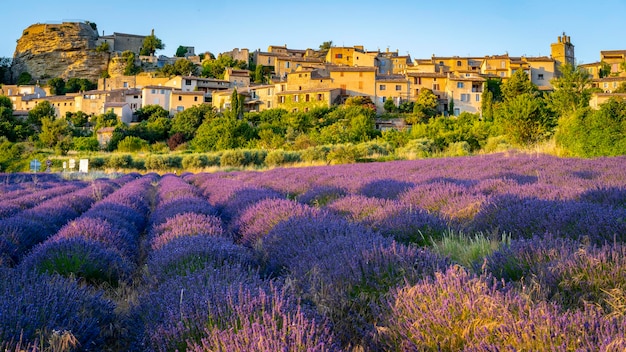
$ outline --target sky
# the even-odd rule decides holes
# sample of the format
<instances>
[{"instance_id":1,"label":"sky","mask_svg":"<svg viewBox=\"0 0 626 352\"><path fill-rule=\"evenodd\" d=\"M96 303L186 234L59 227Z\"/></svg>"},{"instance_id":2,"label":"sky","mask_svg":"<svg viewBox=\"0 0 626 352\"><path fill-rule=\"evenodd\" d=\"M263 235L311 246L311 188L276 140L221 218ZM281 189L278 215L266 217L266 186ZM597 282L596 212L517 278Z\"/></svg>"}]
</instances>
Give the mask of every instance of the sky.
<instances>
[{"instance_id":1,"label":"sky","mask_svg":"<svg viewBox=\"0 0 626 352\"><path fill-rule=\"evenodd\" d=\"M266 51L269 45L285 45L293 49L318 49L323 42L331 41L334 46L363 45L366 50L397 51L401 55L409 54L412 59L424 59L433 56L479 56L507 54L514 56L550 56L550 47L564 31L574 45L577 64L591 63L600 61L600 50L626 50L626 27L623 19L626 12L626 0L601 0L591 1L569 0L449 0L445 1L399 0L392 1L378 0L289 0L254 1L248 0L207 0L149 1L137 0L65 1L30 0L4 2L0 8L0 57L12 57L18 40L23 30L34 23L95 22L100 35L108 35L114 32L149 36L152 29L165 46L157 55L173 56L180 45L194 47L196 53L210 52L216 55L237 48Z\"/></svg>"}]
</instances>

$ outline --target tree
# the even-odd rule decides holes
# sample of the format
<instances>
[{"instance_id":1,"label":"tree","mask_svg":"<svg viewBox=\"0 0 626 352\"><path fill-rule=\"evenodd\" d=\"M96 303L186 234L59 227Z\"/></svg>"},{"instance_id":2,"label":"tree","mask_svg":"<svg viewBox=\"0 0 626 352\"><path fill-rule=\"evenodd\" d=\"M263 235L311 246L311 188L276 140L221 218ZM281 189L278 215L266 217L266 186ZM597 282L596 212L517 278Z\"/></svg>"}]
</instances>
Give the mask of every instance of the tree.
<instances>
[{"instance_id":1,"label":"tree","mask_svg":"<svg viewBox=\"0 0 626 352\"><path fill-rule=\"evenodd\" d=\"M154 34L154 29L150 35L145 37L143 41L143 45L140 51L140 55L149 56L147 55L153 56L156 50L161 50L165 48L165 46L162 42L161 39L157 38Z\"/></svg>"},{"instance_id":2,"label":"tree","mask_svg":"<svg viewBox=\"0 0 626 352\"><path fill-rule=\"evenodd\" d=\"M72 93L88 91L97 88L97 84L87 79L72 77L74 78L69 78L65 84L65 93Z\"/></svg>"},{"instance_id":3,"label":"tree","mask_svg":"<svg viewBox=\"0 0 626 352\"><path fill-rule=\"evenodd\" d=\"M11 71L11 67L12 59L7 57L0 57L0 84L5 83L9 83L11 79L10 75Z\"/></svg>"},{"instance_id":4,"label":"tree","mask_svg":"<svg viewBox=\"0 0 626 352\"><path fill-rule=\"evenodd\" d=\"M564 116L576 111L581 108L588 107L592 92L591 78L587 71L579 67L568 64L561 65L561 75L551 81L555 91L548 96L548 106L559 116Z\"/></svg>"},{"instance_id":5,"label":"tree","mask_svg":"<svg viewBox=\"0 0 626 352\"><path fill-rule=\"evenodd\" d=\"M533 96L537 95L539 91L537 86L532 83L527 73L523 70L519 69L510 77L508 81L502 84L501 88L503 99L503 101L514 99L518 96L524 94L529 94Z\"/></svg>"},{"instance_id":6,"label":"tree","mask_svg":"<svg viewBox=\"0 0 626 352\"><path fill-rule=\"evenodd\" d=\"M18 139L17 134L15 130L15 126L19 123L13 115L12 103L9 97L4 96L0 96L0 136L5 136L9 141L14 142Z\"/></svg>"},{"instance_id":7,"label":"tree","mask_svg":"<svg viewBox=\"0 0 626 352\"><path fill-rule=\"evenodd\" d=\"M242 120L238 120L231 117L220 117L212 119L208 119L199 127L195 136L191 143L192 147L198 151L206 151L232 149L241 147L247 144L247 142L255 137L255 131L248 123Z\"/></svg>"},{"instance_id":8,"label":"tree","mask_svg":"<svg viewBox=\"0 0 626 352\"><path fill-rule=\"evenodd\" d=\"M179 59L175 61L174 68L178 75L188 75L186 76L196 75L196 73L197 69L195 64L189 60L185 59Z\"/></svg>"},{"instance_id":9,"label":"tree","mask_svg":"<svg viewBox=\"0 0 626 352\"><path fill-rule=\"evenodd\" d=\"M433 92L433 91L427 88L422 88L419 92L414 107L414 114L420 116L427 119L433 117L437 115L437 108L439 104L437 96Z\"/></svg>"},{"instance_id":10,"label":"tree","mask_svg":"<svg viewBox=\"0 0 626 352\"><path fill-rule=\"evenodd\" d=\"M92 125L94 126L93 130L95 135L100 128L107 127L112 127L117 125L119 121L117 115L111 111L98 115L92 118Z\"/></svg>"},{"instance_id":11,"label":"tree","mask_svg":"<svg viewBox=\"0 0 626 352\"><path fill-rule=\"evenodd\" d=\"M42 128L42 119L47 117L53 119L55 118L56 113L54 108L50 102L46 100L40 102L28 112L27 122L31 125L38 131Z\"/></svg>"},{"instance_id":12,"label":"tree","mask_svg":"<svg viewBox=\"0 0 626 352\"><path fill-rule=\"evenodd\" d=\"M525 93L511 97L499 106L497 121L502 128L504 133L508 138L511 143L522 146L538 142L545 139L552 133L555 126L555 121L546 110L543 100L537 98L531 93Z\"/></svg>"},{"instance_id":13,"label":"tree","mask_svg":"<svg viewBox=\"0 0 626 352\"><path fill-rule=\"evenodd\" d=\"M320 51L322 51L327 52L332 46L333 42L331 41L324 41L319 47Z\"/></svg>"},{"instance_id":14,"label":"tree","mask_svg":"<svg viewBox=\"0 0 626 352\"><path fill-rule=\"evenodd\" d=\"M49 79L47 83L50 88L50 93L53 95L64 95L65 93L65 86L66 84L64 78L60 78L55 78Z\"/></svg>"},{"instance_id":15,"label":"tree","mask_svg":"<svg viewBox=\"0 0 626 352\"><path fill-rule=\"evenodd\" d=\"M18 77L17 81L17 85L27 85L31 83L32 81L32 76L30 73L26 72L22 72Z\"/></svg>"},{"instance_id":16,"label":"tree","mask_svg":"<svg viewBox=\"0 0 626 352\"><path fill-rule=\"evenodd\" d=\"M614 91L613 89L613 93L626 93L626 82L622 82Z\"/></svg>"},{"instance_id":17,"label":"tree","mask_svg":"<svg viewBox=\"0 0 626 352\"><path fill-rule=\"evenodd\" d=\"M197 130L203 123L206 119L213 119L217 117L217 113L211 105L205 104L193 106L178 113L173 117L170 132L170 136L180 132L184 137L185 141L191 140L194 136Z\"/></svg>"},{"instance_id":18,"label":"tree","mask_svg":"<svg viewBox=\"0 0 626 352\"><path fill-rule=\"evenodd\" d=\"M392 98L387 98L384 103L384 110L389 113L392 113L396 111L396 107L394 102Z\"/></svg>"},{"instance_id":19,"label":"tree","mask_svg":"<svg viewBox=\"0 0 626 352\"><path fill-rule=\"evenodd\" d=\"M611 72L611 65L604 61L601 61L599 70L598 71L599 78L602 78L610 76Z\"/></svg>"},{"instance_id":20,"label":"tree","mask_svg":"<svg viewBox=\"0 0 626 352\"><path fill-rule=\"evenodd\" d=\"M448 115L450 116L454 116L454 102L453 98L450 98L449 104L448 107Z\"/></svg>"},{"instance_id":21,"label":"tree","mask_svg":"<svg viewBox=\"0 0 626 352\"><path fill-rule=\"evenodd\" d=\"M202 68L201 75L204 77L209 77L214 78L223 79L226 66L240 69L246 69L248 65L247 61L238 60L234 60L230 55L226 55L220 54L217 59L205 60L202 64Z\"/></svg>"},{"instance_id":22,"label":"tree","mask_svg":"<svg viewBox=\"0 0 626 352\"><path fill-rule=\"evenodd\" d=\"M148 120L154 120L162 117L167 119L169 116L169 112L159 105L155 104L150 104L144 106L136 111L135 114L140 122Z\"/></svg>"},{"instance_id":23,"label":"tree","mask_svg":"<svg viewBox=\"0 0 626 352\"><path fill-rule=\"evenodd\" d=\"M244 98L242 95L238 94L237 90L235 87L231 96L231 110L233 118L240 119L243 117L243 112Z\"/></svg>"},{"instance_id":24,"label":"tree","mask_svg":"<svg viewBox=\"0 0 626 352\"><path fill-rule=\"evenodd\" d=\"M140 67L136 66L135 63L136 56L134 55L136 54L129 50L122 52L122 58L124 58L126 62L126 64L124 70L124 75L131 76L131 75L135 75L140 72Z\"/></svg>"},{"instance_id":25,"label":"tree","mask_svg":"<svg viewBox=\"0 0 626 352\"><path fill-rule=\"evenodd\" d=\"M63 119L54 119L50 117L45 117L41 119L42 124L41 131L39 134L39 140L44 146L49 147L56 147L60 143L66 139L71 139L71 129L69 125L67 120Z\"/></svg>"},{"instance_id":26,"label":"tree","mask_svg":"<svg viewBox=\"0 0 626 352\"><path fill-rule=\"evenodd\" d=\"M188 51L187 47L181 45L177 48L175 56L178 57L185 57Z\"/></svg>"}]
</instances>

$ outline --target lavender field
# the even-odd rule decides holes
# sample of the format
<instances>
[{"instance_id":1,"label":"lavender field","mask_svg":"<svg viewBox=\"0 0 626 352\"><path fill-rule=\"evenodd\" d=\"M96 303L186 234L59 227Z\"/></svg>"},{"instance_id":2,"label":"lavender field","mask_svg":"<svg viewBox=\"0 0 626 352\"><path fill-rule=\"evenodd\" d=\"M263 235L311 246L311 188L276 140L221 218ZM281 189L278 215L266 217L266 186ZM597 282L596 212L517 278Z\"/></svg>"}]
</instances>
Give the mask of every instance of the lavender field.
<instances>
[{"instance_id":1,"label":"lavender field","mask_svg":"<svg viewBox=\"0 0 626 352\"><path fill-rule=\"evenodd\" d=\"M468 157L235 172L127 175L119 178L90 181L65 180L54 174L0 174L0 349L7 351L499 351L626 351L626 157L572 159L512 153Z\"/></svg>"}]
</instances>

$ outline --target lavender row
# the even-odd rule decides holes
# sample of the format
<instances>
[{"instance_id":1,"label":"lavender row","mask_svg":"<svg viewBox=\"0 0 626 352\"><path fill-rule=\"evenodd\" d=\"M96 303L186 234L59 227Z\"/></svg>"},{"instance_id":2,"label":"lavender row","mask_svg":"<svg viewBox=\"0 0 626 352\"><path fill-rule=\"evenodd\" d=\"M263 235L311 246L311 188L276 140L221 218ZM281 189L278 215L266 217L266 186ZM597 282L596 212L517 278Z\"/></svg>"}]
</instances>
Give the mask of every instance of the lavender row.
<instances>
[{"instance_id":1,"label":"lavender row","mask_svg":"<svg viewBox=\"0 0 626 352\"><path fill-rule=\"evenodd\" d=\"M108 180L96 180L88 186L67 194L45 201L34 207L21 212L14 216L0 220L0 263L5 266L12 266L19 262L24 254L28 252L32 247L50 237L68 222L79 216L102 197L112 192L117 188Z\"/></svg>"},{"instance_id":2,"label":"lavender row","mask_svg":"<svg viewBox=\"0 0 626 352\"><path fill-rule=\"evenodd\" d=\"M55 234L33 250L20 265L23 269L79 277L90 283L97 284L105 282L116 287L120 280L128 280L136 267L139 256L139 245L140 235L144 230L151 205L150 191L153 183L158 179L158 175L150 174L130 182L97 203L77 219L68 223Z\"/></svg>"},{"instance_id":3,"label":"lavender row","mask_svg":"<svg viewBox=\"0 0 626 352\"><path fill-rule=\"evenodd\" d=\"M31 189L28 193L12 199L2 199L0 204L0 219L15 215L21 211L34 207L43 202L78 190L87 186L84 182L77 181L67 184L59 184L54 187L50 187L45 189Z\"/></svg>"}]
</instances>

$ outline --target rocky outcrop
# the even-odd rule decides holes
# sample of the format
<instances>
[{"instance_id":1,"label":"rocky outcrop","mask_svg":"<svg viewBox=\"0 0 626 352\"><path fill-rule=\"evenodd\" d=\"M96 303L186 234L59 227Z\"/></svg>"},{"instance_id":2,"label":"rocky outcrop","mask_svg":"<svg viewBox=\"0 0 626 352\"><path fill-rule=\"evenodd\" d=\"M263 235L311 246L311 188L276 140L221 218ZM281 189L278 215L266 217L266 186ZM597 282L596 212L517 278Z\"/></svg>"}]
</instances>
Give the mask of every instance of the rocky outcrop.
<instances>
[{"instance_id":1,"label":"rocky outcrop","mask_svg":"<svg viewBox=\"0 0 626 352\"><path fill-rule=\"evenodd\" d=\"M34 24L25 29L17 44L13 59L12 71L14 79L24 72L28 72L34 80L44 80L57 77L66 79L71 78L85 78L96 81L108 67L109 53L96 51L96 42L98 38L98 32L88 23L64 22L60 24Z\"/></svg>"}]
</instances>

